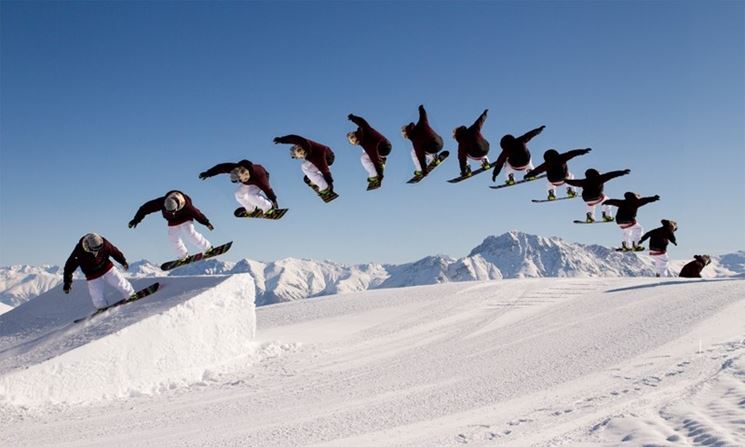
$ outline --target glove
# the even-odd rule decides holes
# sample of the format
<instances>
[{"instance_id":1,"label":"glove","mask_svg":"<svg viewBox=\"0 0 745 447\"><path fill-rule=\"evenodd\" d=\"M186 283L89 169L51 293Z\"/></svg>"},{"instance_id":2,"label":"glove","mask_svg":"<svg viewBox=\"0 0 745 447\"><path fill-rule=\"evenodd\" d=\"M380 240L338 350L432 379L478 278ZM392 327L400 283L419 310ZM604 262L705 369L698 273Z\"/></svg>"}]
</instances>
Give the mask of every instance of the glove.
<instances>
[{"instance_id":1,"label":"glove","mask_svg":"<svg viewBox=\"0 0 745 447\"><path fill-rule=\"evenodd\" d=\"M214 230L214 226L210 223L209 222L206 226L210 231Z\"/></svg>"},{"instance_id":2,"label":"glove","mask_svg":"<svg viewBox=\"0 0 745 447\"><path fill-rule=\"evenodd\" d=\"M206 171L205 172L201 172L199 175L199 179L204 180L208 178L209 177Z\"/></svg>"},{"instance_id":3,"label":"glove","mask_svg":"<svg viewBox=\"0 0 745 447\"><path fill-rule=\"evenodd\" d=\"M660 196L659 195L655 195L654 197L653 195L653 199L656 201L660 200Z\"/></svg>"},{"instance_id":4,"label":"glove","mask_svg":"<svg viewBox=\"0 0 745 447\"><path fill-rule=\"evenodd\" d=\"M137 226L138 222L137 222L133 219L128 223L128 227L131 228L135 228Z\"/></svg>"},{"instance_id":5,"label":"glove","mask_svg":"<svg viewBox=\"0 0 745 447\"><path fill-rule=\"evenodd\" d=\"M280 144L279 137L276 137L274 138L273 139L274 144Z\"/></svg>"},{"instance_id":6,"label":"glove","mask_svg":"<svg viewBox=\"0 0 745 447\"><path fill-rule=\"evenodd\" d=\"M584 151L585 155L586 154L590 152L591 152L592 149L590 148L586 148Z\"/></svg>"},{"instance_id":7,"label":"glove","mask_svg":"<svg viewBox=\"0 0 745 447\"><path fill-rule=\"evenodd\" d=\"M127 262L123 262L125 263L121 264L123 269L126 271L129 269L129 266Z\"/></svg>"},{"instance_id":8,"label":"glove","mask_svg":"<svg viewBox=\"0 0 745 447\"><path fill-rule=\"evenodd\" d=\"M63 286L63 292L68 295L71 289L71 283L65 283Z\"/></svg>"},{"instance_id":9,"label":"glove","mask_svg":"<svg viewBox=\"0 0 745 447\"><path fill-rule=\"evenodd\" d=\"M630 174L631 170L630 169L626 169L622 171L624 172L622 173L626 174Z\"/></svg>"},{"instance_id":10,"label":"glove","mask_svg":"<svg viewBox=\"0 0 745 447\"><path fill-rule=\"evenodd\" d=\"M546 126L544 125L543 125L539 127L539 130L542 131L544 130Z\"/></svg>"},{"instance_id":11,"label":"glove","mask_svg":"<svg viewBox=\"0 0 745 447\"><path fill-rule=\"evenodd\" d=\"M419 105L418 108L419 111L421 111L425 108L424 107L423 105Z\"/></svg>"},{"instance_id":12,"label":"glove","mask_svg":"<svg viewBox=\"0 0 745 447\"><path fill-rule=\"evenodd\" d=\"M351 114L348 114L347 118L349 119L347 120L352 120L354 117L354 115L350 113Z\"/></svg>"}]
</instances>

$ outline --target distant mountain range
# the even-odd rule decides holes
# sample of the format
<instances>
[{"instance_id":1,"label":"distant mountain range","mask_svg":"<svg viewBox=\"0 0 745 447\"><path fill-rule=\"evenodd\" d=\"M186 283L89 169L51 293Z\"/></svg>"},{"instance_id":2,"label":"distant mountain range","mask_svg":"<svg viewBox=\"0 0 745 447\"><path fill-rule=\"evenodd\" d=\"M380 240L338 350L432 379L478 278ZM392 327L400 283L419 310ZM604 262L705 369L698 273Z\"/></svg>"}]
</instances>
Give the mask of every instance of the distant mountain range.
<instances>
[{"instance_id":1,"label":"distant mountain range","mask_svg":"<svg viewBox=\"0 0 745 447\"><path fill-rule=\"evenodd\" d=\"M456 281L469 281L511 278L548 277L597 277L654 276L654 270L647 256L630 253L620 253L603 246L571 243L555 237L545 237L513 231L497 236L489 236L466 256L458 259L446 256L429 256L414 262L399 265L375 264L344 265L327 261L287 258L268 263L247 259L231 262L214 259L185 266L171 272L170 275L181 276L250 273L254 278L257 289L257 306L337 293L346 293L370 289L414 286ZM18 266L0 267L0 302L14 307L60 284L62 280L62 268L58 266ZM704 270L706 277L728 276L745 273L745 250L712 258L712 264ZM134 277L165 276L158 266L144 260L131 263L128 275ZM671 270L676 273L687 260L671 262Z\"/></svg>"}]
</instances>

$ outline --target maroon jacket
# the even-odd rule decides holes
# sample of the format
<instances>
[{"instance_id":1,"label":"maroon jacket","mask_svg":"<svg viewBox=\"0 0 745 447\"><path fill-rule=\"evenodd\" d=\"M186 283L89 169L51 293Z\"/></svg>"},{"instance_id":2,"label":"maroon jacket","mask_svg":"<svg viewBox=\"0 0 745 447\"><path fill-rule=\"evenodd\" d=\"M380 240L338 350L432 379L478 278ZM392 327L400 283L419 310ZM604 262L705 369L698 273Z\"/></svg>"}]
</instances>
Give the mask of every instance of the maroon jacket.
<instances>
[{"instance_id":1,"label":"maroon jacket","mask_svg":"<svg viewBox=\"0 0 745 447\"><path fill-rule=\"evenodd\" d=\"M248 181L242 184L256 186L261 189L270 201L276 202L277 198L269 182L270 175L262 165L256 164L244 159L236 163L224 163L218 164L200 174L200 178L206 178L221 174L225 174L230 173L234 168L243 167L249 171L250 177Z\"/></svg>"},{"instance_id":2,"label":"maroon jacket","mask_svg":"<svg viewBox=\"0 0 745 447\"><path fill-rule=\"evenodd\" d=\"M609 172L601 175L595 169L588 169L586 172L586 179L566 179L565 182L570 185L583 188L582 197L585 202L592 202L602 198L604 189L604 183L614 178L622 176L630 173L630 170L618 171Z\"/></svg>"},{"instance_id":3,"label":"maroon jacket","mask_svg":"<svg viewBox=\"0 0 745 447\"><path fill-rule=\"evenodd\" d=\"M411 140L415 154L423 171L425 174L427 169L426 158L426 154L435 154L443 148L443 139L430 127L426 111L421 104L418 109L419 111L419 119L416 125L410 122L405 128L406 136Z\"/></svg>"},{"instance_id":4,"label":"maroon jacket","mask_svg":"<svg viewBox=\"0 0 745 447\"><path fill-rule=\"evenodd\" d=\"M384 157L390 154L392 146L389 140L369 125L369 123L363 118L349 113L348 119L357 125L358 129L354 132L361 146L374 164L378 176L383 176L383 167L380 157Z\"/></svg>"},{"instance_id":5,"label":"maroon jacket","mask_svg":"<svg viewBox=\"0 0 745 447\"><path fill-rule=\"evenodd\" d=\"M323 175L325 181L331 186L334 185L329 166L333 163L334 157L334 153L329 147L316 142L297 135L292 134L274 138L274 142L278 143L298 145L306 150L306 155L305 159L313 164Z\"/></svg>"},{"instance_id":6,"label":"maroon jacket","mask_svg":"<svg viewBox=\"0 0 745 447\"><path fill-rule=\"evenodd\" d=\"M532 130L517 138L509 134L504 136L500 141L502 151L496 161L492 176L493 180L497 177L505 162L509 162L512 167L520 167L528 165L531 160L531 156L527 144L530 140L542 132L545 126L541 126Z\"/></svg>"},{"instance_id":7,"label":"maroon jacket","mask_svg":"<svg viewBox=\"0 0 745 447\"><path fill-rule=\"evenodd\" d=\"M487 117L488 110L487 108L470 127L461 126L455 130L455 138L458 143L458 156L461 172L464 173L467 165L467 156L478 158L486 156L489 150L489 142L485 139L481 133L481 129Z\"/></svg>"},{"instance_id":8,"label":"maroon jacket","mask_svg":"<svg viewBox=\"0 0 745 447\"><path fill-rule=\"evenodd\" d=\"M124 256L117 247L110 243L107 239L103 238L103 247L99 250L95 256L91 253L84 251L82 244L83 238L81 238L74 249L64 266L63 281L64 285L68 285L72 284L72 275L79 266L85 275L87 280L92 280L101 277L113 267L113 263L108 259L111 257L122 265L128 264Z\"/></svg>"},{"instance_id":9,"label":"maroon jacket","mask_svg":"<svg viewBox=\"0 0 745 447\"><path fill-rule=\"evenodd\" d=\"M644 234L640 240L640 244L647 239L650 239L649 246L649 250L664 253L666 253L667 245L671 242L675 245L677 245L676 239L673 231L667 226L663 225Z\"/></svg>"},{"instance_id":10,"label":"maroon jacket","mask_svg":"<svg viewBox=\"0 0 745 447\"><path fill-rule=\"evenodd\" d=\"M710 263L710 257L707 255L695 255L694 260L686 264L681 270L679 274L680 277L689 278L701 278L701 272L705 266Z\"/></svg>"},{"instance_id":11,"label":"maroon jacket","mask_svg":"<svg viewBox=\"0 0 745 447\"><path fill-rule=\"evenodd\" d=\"M552 150L547 151L544 155L544 162L527 173L524 177L536 177L545 171L547 174L547 180L551 182L559 182L564 181L569 173L567 162L573 158L590 152L590 148L578 149L559 154Z\"/></svg>"},{"instance_id":12,"label":"maroon jacket","mask_svg":"<svg viewBox=\"0 0 745 447\"><path fill-rule=\"evenodd\" d=\"M660 200L658 195L648 197L638 198L632 193L627 193L624 199L610 199L603 202L606 205L619 207L616 216L616 223L620 225L632 225L636 223L637 212L639 208L647 204Z\"/></svg>"},{"instance_id":13,"label":"maroon jacket","mask_svg":"<svg viewBox=\"0 0 745 447\"><path fill-rule=\"evenodd\" d=\"M136 225L142 221L146 215L159 211L161 211L163 216L167 221L169 226L175 226L189 221L196 220L203 225L208 226L211 222L204 216L200 210L193 205L190 197L182 192L173 190L169 192L165 195L147 202L139 208L135 216L130 223ZM174 192L181 193L185 199L185 205L179 210L174 213L168 212L165 208L165 201L167 196Z\"/></svg>"}]
</instances>

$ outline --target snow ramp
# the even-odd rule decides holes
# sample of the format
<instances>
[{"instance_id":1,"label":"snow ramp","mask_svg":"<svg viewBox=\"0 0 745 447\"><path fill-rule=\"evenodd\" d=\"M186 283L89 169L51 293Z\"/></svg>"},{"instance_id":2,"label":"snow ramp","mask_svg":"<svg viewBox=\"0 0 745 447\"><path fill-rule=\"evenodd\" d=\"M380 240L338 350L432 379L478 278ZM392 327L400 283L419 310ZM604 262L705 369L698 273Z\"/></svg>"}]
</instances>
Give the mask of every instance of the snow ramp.
<instances>
[{"instance_id":1,"label":"snow ramp","mask_svg":"<svg viewBox=\"0 0 745 447\"><path fill-rule=\"evenodd\" d=\"M30 407L52 404L77 404L154 393L200 382L208 377L252 365L261 355L261 346L254 341L256 326L254 282L248 273L238 275L147 278L131 281L137 290L157 281L161 284L157 293L138 301L114 308L89 320L77 324L72 321L94 312L85 281L75 281L71 293L67 296L59 286L0 316L0 403Z\"/></svg>"}]
</instances>

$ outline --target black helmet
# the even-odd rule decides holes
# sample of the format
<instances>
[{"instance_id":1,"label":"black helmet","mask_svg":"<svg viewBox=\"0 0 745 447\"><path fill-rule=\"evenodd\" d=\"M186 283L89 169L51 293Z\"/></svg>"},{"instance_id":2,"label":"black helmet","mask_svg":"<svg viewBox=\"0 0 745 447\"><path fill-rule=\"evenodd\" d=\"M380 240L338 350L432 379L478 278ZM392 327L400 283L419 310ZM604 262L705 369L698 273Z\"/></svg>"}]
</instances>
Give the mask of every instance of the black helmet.
<instances>
[{"instance_id":1,"label":"black helmet","mask_svg":"<svg viewBox=\"0 0 745 447\"><path fill-rule=\"evenodd\" d=\"M550 149L544 152L544 159L545 161L549 161L557 159L559 156L559 152L554 149Z\"/></svg>"},{"instance_id":2,"label":"black helmet","mask_svg":"<svg viewBox=\"0 0 745 447\"><path fill-rule=\"evenodd\" d=\"M600 175L598 171L595 169L590 168L585 171L585 176L586 178L597 177Z\"/></svg>"}]
</instances>

